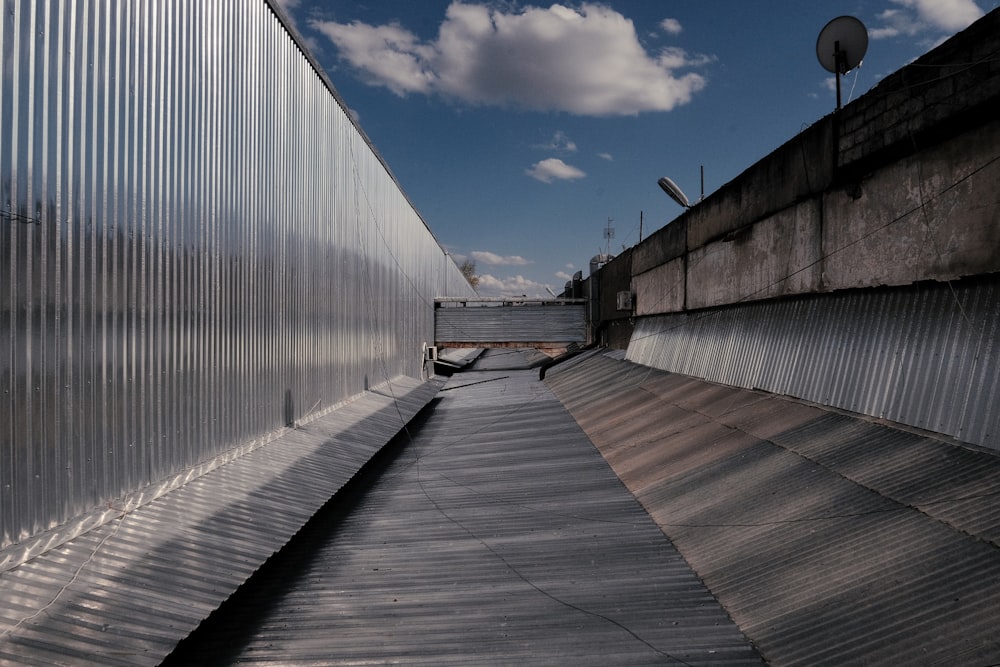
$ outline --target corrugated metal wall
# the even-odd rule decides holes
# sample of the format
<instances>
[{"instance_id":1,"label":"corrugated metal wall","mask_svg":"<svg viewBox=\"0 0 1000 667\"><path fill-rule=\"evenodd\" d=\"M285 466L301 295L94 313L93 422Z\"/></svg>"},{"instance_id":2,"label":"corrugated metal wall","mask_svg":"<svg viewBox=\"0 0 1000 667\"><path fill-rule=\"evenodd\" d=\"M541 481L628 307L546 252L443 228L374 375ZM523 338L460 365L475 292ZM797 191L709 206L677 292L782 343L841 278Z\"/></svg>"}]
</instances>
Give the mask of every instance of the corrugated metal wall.
<instances>
[{"instance_id":1,"label":"corrugated metal wall","mask_svg":"<svg viewBox=\"0 0 1000 667\"><path fill-rule=\"evenodd\" d=\"M903 288L855 291L746 304L715 310L646 318L638 321L625 358L637 363L730 385L784 394L949 435L969 443L1000 449L1000 308L1000 277L991 277L950 284L924 284Z\"/></svg>"},{"instance_id":2,"label":"corrugated metal wall","mask_svg":"<svg viewBox=\"0 0 1000 667\"><path fill-rule=\"evenodd\" d=\"M586 343L586 305L568 304L548 305L526 304L521 305L468 306L443 306L436 309L435 338L439 344L482 343Z\"/></svg>"},{"instance_id":3,"label":"corrugated metal wall","mask_svg":"<svg viewBox=\"0 0 1000 667\"><path fill-rule=\"evenodd\" d=\"M3 72L0 84L0 517L0 549L234 446L268 436L288 423L398 375L420 376L422 343L433 341L433 297L468 287L330 88L265 1L39 1L5 3L0 31Z\"/></svg>"}]
</instances>

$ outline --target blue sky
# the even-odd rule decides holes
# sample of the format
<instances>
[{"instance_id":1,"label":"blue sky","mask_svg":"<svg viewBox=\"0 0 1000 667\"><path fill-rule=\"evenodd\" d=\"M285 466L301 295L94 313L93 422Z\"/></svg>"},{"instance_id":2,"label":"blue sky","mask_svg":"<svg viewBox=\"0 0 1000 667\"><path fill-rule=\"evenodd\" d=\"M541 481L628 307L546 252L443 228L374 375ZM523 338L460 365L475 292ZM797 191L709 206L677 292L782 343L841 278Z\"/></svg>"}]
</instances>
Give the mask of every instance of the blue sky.
<instances>
[{"instance_id":1,"label":"blue sky","mask_svg":"<svg viewBox=\"0 0 1000 667\"><path fill-rule=\"evenodd\" d=\"M700 194L700 166L704 166L706 196L835 108L834 78L816 60L816 38L828 21L840 15L856 15L868 28L870 40L864 62L841 81L845 103L1000 4L1000 0L856 0L837 2L706 0L618 0L602 3L454 2L447 0L280 0L291 20L438 239L459 261L467 256L476 262L481 294L545 296L547 287L558 293L577 269L586 277L590 258L609 249L612 255L639 242L640 212L644 238L683 212L655 183L660 176L670 176L693 202ZM610 217L615 238L604 238Z\"/></svg>"}]
</instances>

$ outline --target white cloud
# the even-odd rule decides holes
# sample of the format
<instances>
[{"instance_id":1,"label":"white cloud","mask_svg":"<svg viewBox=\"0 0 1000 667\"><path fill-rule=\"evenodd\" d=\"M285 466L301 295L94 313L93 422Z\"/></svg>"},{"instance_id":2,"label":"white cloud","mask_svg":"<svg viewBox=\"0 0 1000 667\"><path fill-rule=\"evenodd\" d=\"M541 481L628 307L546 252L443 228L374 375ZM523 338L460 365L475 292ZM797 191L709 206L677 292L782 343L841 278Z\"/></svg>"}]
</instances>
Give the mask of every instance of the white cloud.
<instances>
[{"instance_id":1,"label":"white cloud","mask_svg":"<svg viewBox=\"0 0 1000 667\"><path fill-rule=\"evenodd\" d=\"M290 17L293 15L293 10L299 6L301 0L276 0L276 4L280 6L283 11Z\"/></svg>"},{"instance_id":2,"label":"white cloud","mask_svg":"<svg viewBox=\"0 0 1000 667\"><path fill-rule=\"evenodd\" d=\"M880 22L879 26L869 31L871 39L880 39L901 36L913 36L928 32L938 32L954 33L965 28L985 14L973 0L890 0L903 9L890 8L880 13L877 18Z\"/></svg>"},{"instance_id":3,"label":"white cloud","mask_svg":"<svg viewBox=\"0 0 1000 667\"><path fill-rule=\"evenodd\" d=\"M577 168L567 164L557 158L548 158L537 163L524 172L537 180L546 183L550 183L554 180L572 180L582 178L586 176L585 172Z\"/></svg>"},{"instance_id":4,"label":"white cloud","mask_svg":"<svg viewBox=\"0 0 1000 667\"><path fill-rule=\"evenodd\" d=\"M541 111L559 111L592 116L633 115L646 111L667 111L688 101L707 84L703 76L689 70L712 61L711 57L690 57L683 50L674 48L650 55L640 43L632 21L604 5L584 3L574 10L556 3L548 8L529 7L508 10L481 4L465 4L457 0L450 5L435 41L426 43L398 24L374 26L358 22L348 24L314 21L310 24L335 43L344 59L371 79L371 84L385 86L400 96L411 93L438 94L474 105L510 106Z\"/></svg>"},{"instance_id":5,"label":"white cloud","mask_svg":"<svg viewBox=\"0 0 1000 667\"><path fill-rule=\"evenodd\" d=\"M554 274L556 278L560 279L564 281L568 281L572 279L572 275L563 271L559 271Z\"/></svg>"},{"instance_id":6,"label":"white cloud","mask_svg":"<svg viewBox=\"0 0 1000 667\"><path fill-rule=\"evenodd\" d=\"M535 148L539 148L558 152L571 153L577 151L577 146L575 142L570 139L563 131L556 131L549 143L536 145Z\"/></svg>"},{"instance_id":7,"label":"white cloud","mask_svg":"<svg viewBox=\"0 0 1000 667\"><path fill-rule=\"evenodd\" d=\"M469 256L474 260L481 263L494 266L522 266L530 264L530 261L520 256L502 256L492 252L486 251L472 251Z\"/></svg>"},{"instance_id":8,"label":"white cloud","mask_svg":"<svg viewBox=\"0 0 1000 667\"><path fill-rule=\"evenodd\" d=\"M548 298L546 288L551 286L526 278L521 275L512 276L505 278L499 278L486 273L479 276L479 282L477 290L481 296L526 296L532 298Z\"/></svg>"},{"instance_id":9,"label":"white cloud","mask_svg":"<svg viewBox=\"0 0 1000 667\"><path fill-rule=\"evenodd\" d=\"M902 34L909 35L913 35L920 31L920 27L912 14L894 9L888 9L879 14L878 18L882 23L881 27L869 29L869 35L871 39L879 39L896 37Z\"/></svg>"},{"instance_id":10,"label":"white cloud","mask_svg":"<svg viewBox=\"0 0 1000 667\"><path fill-rule=\"evenodd\" d=\"M599 155L597 156L605 160L610 161L614 161L613 157L610 153L604 152L596 154Z\"/></svg>"},{"instance_id":11,"label":"white cloud","mask_svg":"<svg viewBox=\"0 0 1000 667\"><path fill-rule=\"evenodd\" d=\"M982 17L984 13L973 0L892 0L896 3L908 8L915 8L921 20L940 30L952 32L958 31L967 27L972 23Z\"/></svg>"},{"instance_id":12,"label":"white cloud","mask_svg":"<svg viewBox=\"0 0 1000 667\"><path fill-rule=\"evenodd\" d=\"M287 19L296 30L298 30L295 18L295 11L298 7L300 3L300 0L276 0L276 4L282 9ZM309 48L315 50L313 48L316 44L308 44ZM311 40L305 39L308 43Z\"/></svg>"},{"instance_id":13,"label":"white cloud","mask_svg":"<svg viewBox=\"0 0 1000 667\"><path fill-rule=\"evenodd\" d=\"M373 76L377 83L385 86L398 95L404 95L411 92L431 92L436 83L436 75L430 65L434 52L432 47L420 44L414 34L396 24L379 26L372 26L358 22L347 24L328 22L312 21L311 25L331 40L351 64Z\"/></svg>"},{"instance_id":14,"label":"white cloud","mask_svg":"<svg viewBox=\"0 0 1000 667\"><path fill-rule=\"evenodd\" d=\"M663 31L671 35L676 35L681 33L683 29L681 24L677 19L671 18L666 18L661 21L660 26Z\"/></svg>"}]
</instances>

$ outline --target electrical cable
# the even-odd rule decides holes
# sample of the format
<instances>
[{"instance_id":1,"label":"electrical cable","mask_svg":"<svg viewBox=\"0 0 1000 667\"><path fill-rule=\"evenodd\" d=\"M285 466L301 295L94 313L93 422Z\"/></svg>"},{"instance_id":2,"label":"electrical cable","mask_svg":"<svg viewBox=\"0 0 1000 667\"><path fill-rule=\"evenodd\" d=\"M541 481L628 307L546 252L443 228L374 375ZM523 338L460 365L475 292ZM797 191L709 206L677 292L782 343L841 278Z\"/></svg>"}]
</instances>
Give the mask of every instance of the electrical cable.
<instances>
[{"instance_id":1,"label":"electrical cable","mask_svg":"<svg viewBox=\"0 0 1000 667\"><path fill-rule=\"evenodd\" d=\"M923 159L919 159L919 146L911 126L908 122L907 131L913 153L918 156L916 160L917 172L917 183L924 228L939 261L945 255L938 246L936 237L927 210L927 200L924 189ZM966 323L973 327L972 322L968 316L963 305L958 297L951 280L945 280L953 299Z\"/></svg>"},{"instance_id":2,"label":"electrical cable","mask_svg":"<svg viewBox=\"0 0 1000 667\"><path fill-rule=\"evenodd\" d=\"M858 80L862 63L859 63L855 70L855 75L848 98L847 103L849 104L853 98L854 91Z\"/></svg>"}]
</instances>

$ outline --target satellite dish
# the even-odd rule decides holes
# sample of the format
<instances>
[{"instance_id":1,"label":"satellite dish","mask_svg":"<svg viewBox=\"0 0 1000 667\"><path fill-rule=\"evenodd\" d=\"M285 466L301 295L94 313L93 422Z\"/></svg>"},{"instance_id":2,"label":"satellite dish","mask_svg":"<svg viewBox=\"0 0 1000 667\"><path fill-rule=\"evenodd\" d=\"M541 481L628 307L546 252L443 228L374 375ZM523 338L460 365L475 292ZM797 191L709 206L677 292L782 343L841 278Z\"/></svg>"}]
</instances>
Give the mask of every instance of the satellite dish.
<instances>
[{"instance_id":1,"label":"satellite dish","mask_svg":"<svg viewBox=\"0 0 1000 667\"><path fill-rule=\"evenodd\" d=\"M843 74L858 66L864 57L868 46L868 33L866 28L860 20L852 16L841 16L830 21L822 30L817 40L816 51L820 63L828 72Z\"/></svg>"},{"instance_id":2,"label":"satellite dish","mask_svg":"<svg viewBox=\"0 0 1000 667\"><path fill-rule=\"evenodd\" d=\"M868 48L868 31L860 20L851 16L840 16L827 23L820 33L816 46L817 58L824 69L836 75L837 109L841 109L840 76L860 65Z\"/></svg>"},{"instance_id":3,"label":"satellite dish","mask_svg":"<svg viewBox=\"0 0 1000 667\"><path fill-rule=\"evenodd\" d=\"M676 202L684 208L690 208L690 204L688 199L678 186L668 177L664 176L659 179L658 182L659 187Z\"/></svg>"}]
</instances>

